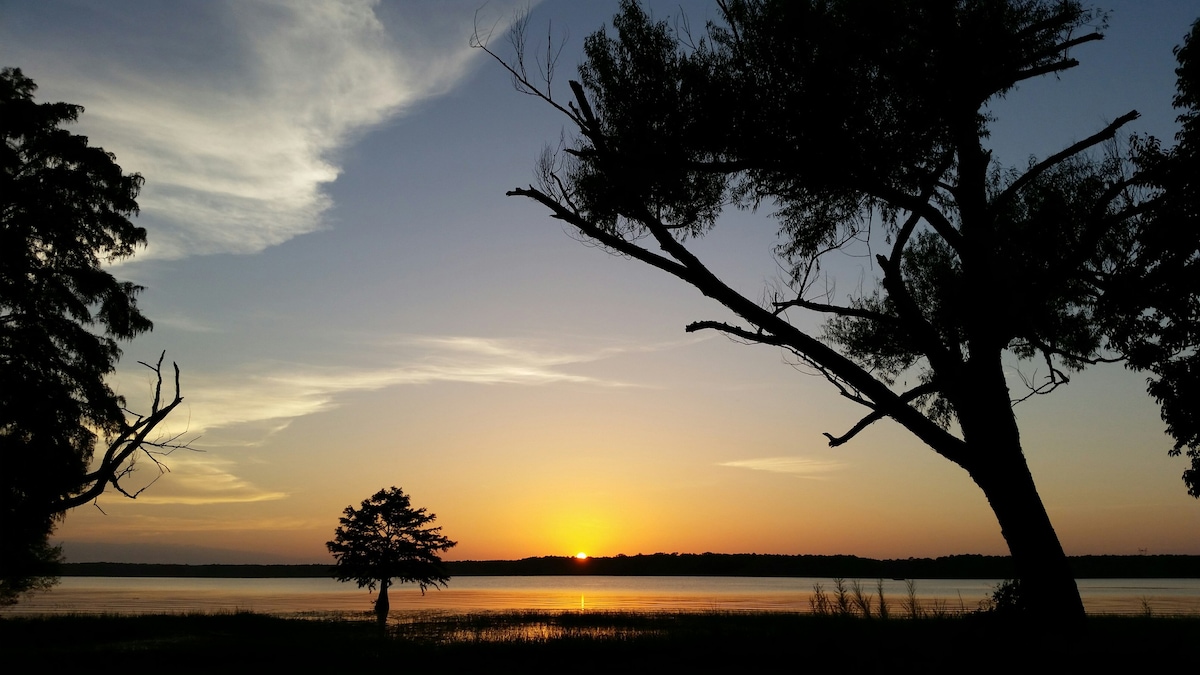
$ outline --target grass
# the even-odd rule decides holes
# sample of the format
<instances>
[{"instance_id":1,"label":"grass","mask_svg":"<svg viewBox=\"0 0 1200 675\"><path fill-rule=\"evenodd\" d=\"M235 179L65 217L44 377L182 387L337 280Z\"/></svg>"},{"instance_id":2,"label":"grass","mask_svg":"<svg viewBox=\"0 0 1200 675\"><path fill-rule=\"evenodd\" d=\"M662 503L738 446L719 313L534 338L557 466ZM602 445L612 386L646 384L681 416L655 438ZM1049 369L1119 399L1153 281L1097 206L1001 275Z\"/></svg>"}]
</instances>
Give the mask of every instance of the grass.
<instances>
[{"instance_id":1,"label":"grass","mask_svg":"<svg viewBox=\"0 0 1200 675\"><path fill-rule=\"evenodd\" d=\"M370 614L290 618L247 613L197 615L20 617L0 619L0 649L8 662L53 666L56 670L104 663L123 670L153 668L172 673L243 672L287 669L341 673L381 667L404 672L648 672L728 672L783 671L824 673L895 672L1011 672L1028 669L1032 663L1047 663L1072 671L1154 670L1189 661L1200 617L1092 616L1083 632L1071 635L984 615L880 619L878 608L869 620L849 614L610 612L517 612L419 616L396 619L381 633Z\"/></svg>"}]
</instances>

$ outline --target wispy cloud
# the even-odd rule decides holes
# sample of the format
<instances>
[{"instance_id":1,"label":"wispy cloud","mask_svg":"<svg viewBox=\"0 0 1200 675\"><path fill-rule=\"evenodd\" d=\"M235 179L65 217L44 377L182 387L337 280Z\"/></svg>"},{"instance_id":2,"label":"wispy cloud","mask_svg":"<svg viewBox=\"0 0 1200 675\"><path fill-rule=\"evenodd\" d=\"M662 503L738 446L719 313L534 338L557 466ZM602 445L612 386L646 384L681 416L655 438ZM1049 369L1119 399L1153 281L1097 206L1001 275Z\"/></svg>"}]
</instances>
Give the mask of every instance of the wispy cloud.
<instances>
[{"instance_id":1,"label":"wispy cloud","mask_svg":"<svg viewBox=\"0 0 1200 675\"><path fill-rule=\"evenodd\" d=\"M446 336L442 337L408 337L391 343L400 356L378 366L318 366L302 364L264 364L247 373L187 376L183 381L185 401L190 411L170 420L178 427L187 424L188 436L237 425L253 425L248 435L261 439L286 427L290 420L336 408L339 395L397 387L449 382L489 385L541 386L563 384L602 387L628 387L636 384L571 371L576 367L625 354L665 348L671 345L648 346L604 347L571 351L550 347L537 341ZM133 376L145 377L144 373L130 373L120 390L134 401L139 393Z\"/></svg>"},{"instance_id":2,"label":"wispy cloud","mask_svg":"<svg viewBox=\"0 0 1200 675\"><path fill-rule=\"evenodd\" d=\"M785 456L732 461L717 464L722 466L789 474L812 479L826 478L829 473L840 469L846 466L842 462L801 457Z\"/></svg>"},{"instance_id":3,"label":"wispy cloud","mask_svg":"<svg viewBox=\"0 0 1200 675\"><path fill-rule=\"evenodd\" d=\"M16 53L37 63L41 99L66 100L88 108L77 128L116 156L125 170L141 172L147 179L140 201L143 218L155 226L149 248L137 258L175 258L204 253L252 253L322 227L321 216L332 205L323 187L338 178L341 151L368 130L422 100L449 90L464 76L475 53L466 45L477 3L449 2L381 7L377 0L263 0L212 5L204 16L149 12L158 23L141 27L118 8L92 8L103 19L125 23L127 49L96 54L64 37L56 42L19 44ZM491 15L510 16L512 3L501 1L488 8ZM158 60L187 62L190 68L161 68Z\"/></svg>"},{"instance_id":4,"label":"wispy cloud","mask_svg":"<svg viewBox=\"0 0 1200 675\"><path fill-rule=\"evenodd\" d=\"M76 541L95 541L167 539L183 533L264 531L281 532L321 528L327 525L327 521L319 521L293 517L272 517L260 518L247 514L240 517L194 515L190 516L159 515L147 510L116 514L91 524L84 533L76 531L72 539ZM198 509L193 513L203 513Z\"/></svg>"},{"instance_id":5,"label":"wispy cloud","mask_svg":"<svg viewBox=\"0 0 1200 675\"><path fill-rule=\"evenodd\" d=\"M163 461L170 471L165 478L156 482L153 488L138 496L136 501L147 504L177 504L196 505L272 501L287 498L287 493L263 490L231 472L235 469L233 461L201 453L177 451ZM155 470L141 467L144 472Z\"/></svg>"},{"instance_id":6,"label":"wispy cloud","mask_svg":"<svg viewBox=\"0 0 1200 675\"><path fill-rule=\"evenodd\" d=\"M156 328L167 327L177 330L190 333L216 333L224 331L220 327L177 312L157 313L153 319Z\"/></svg>"}]
</instances>

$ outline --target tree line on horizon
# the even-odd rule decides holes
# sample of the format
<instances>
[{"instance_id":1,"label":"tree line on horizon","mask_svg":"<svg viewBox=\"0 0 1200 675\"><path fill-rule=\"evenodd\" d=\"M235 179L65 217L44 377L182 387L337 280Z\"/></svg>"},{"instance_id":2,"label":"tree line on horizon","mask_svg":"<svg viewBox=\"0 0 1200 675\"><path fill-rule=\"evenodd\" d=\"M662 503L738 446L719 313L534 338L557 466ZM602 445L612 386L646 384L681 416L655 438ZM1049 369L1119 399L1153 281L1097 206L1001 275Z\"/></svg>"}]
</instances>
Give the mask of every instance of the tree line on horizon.
<instances>
[{"instance_id":1,"label":"tree line on horizon","mask_svg":"<svg viewBox=\"0 0 1200 675\"><path fill-rule=\"evenodd\" d=\"M726 554L713 553L679 554L656 553L580 559L566 556L546 556L509 560L443 561L441 565L448 579L455 576L758 576L883 579L936 579L940 578L995 579L1013 578L1012 557L965 554L929 558L877 559L848 555ZM63 563L62 576L261 578L324 578L339 575L335 566L324 564L202 564L96 563ZM1200 555L1090 555L1069 557L1078 578L1200 578Z\"/></svg>"}]
</instances>

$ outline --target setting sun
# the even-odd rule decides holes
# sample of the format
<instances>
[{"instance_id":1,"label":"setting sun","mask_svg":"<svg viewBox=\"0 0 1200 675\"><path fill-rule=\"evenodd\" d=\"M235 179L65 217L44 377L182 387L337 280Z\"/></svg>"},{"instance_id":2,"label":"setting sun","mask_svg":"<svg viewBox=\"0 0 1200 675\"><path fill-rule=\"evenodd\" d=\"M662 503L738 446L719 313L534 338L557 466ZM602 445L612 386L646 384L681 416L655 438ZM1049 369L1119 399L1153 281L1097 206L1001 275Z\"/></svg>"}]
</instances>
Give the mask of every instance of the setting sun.
<instances>
[{"instance_id":1,"label":"setting sun","mask_svg":"<svg viewBox=\"0 0 1200 675\"><path fill-rule=\"evenodd\" d=\"M574 556L575 558L580 560L584 560L588 558L587 554L583 552L579 552Z\"/></svg>"}]
</instances>

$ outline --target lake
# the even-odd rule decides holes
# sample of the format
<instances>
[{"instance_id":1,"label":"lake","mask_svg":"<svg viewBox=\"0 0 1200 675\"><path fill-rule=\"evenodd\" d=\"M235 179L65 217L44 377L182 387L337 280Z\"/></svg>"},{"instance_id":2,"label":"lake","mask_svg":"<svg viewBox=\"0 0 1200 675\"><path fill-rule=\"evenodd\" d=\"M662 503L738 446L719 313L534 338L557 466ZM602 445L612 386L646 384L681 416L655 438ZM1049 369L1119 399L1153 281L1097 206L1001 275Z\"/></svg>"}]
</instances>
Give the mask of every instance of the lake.
<instances>
[{"instance_id":1,"label":"lake","mask_svg":"<svg viewBox=\"0 0 1200 675\"><path fill-rule=\"evenodd\" d=\"M423 597L415 586L394 586L389 592L393 618L416 613L467 613L485 611L541 610L612 611L809 611L815 583L831 594L835 585L832 579L761 577L512 576L468 576L452 578L447 589L428 591ZM64 577L52 591L35 595L11 607L0 609L0 616L75 613L114 613L127 614L248 611L285 615L369 612L374 594L331 579L239 579L103 577ZM1147 606L1157 615L1200 614L1200 579L1086 579L1078 582L1088 613L1142 613ZM999 580L915 580L917 597L926 608L935 604L951 612L974 610L991 592ZM886 580L882 588L892 614L899 614L907 591L904 581ZM877 596L876 580L863 580L864 591Z\"/></svg>"}]
</instances>

